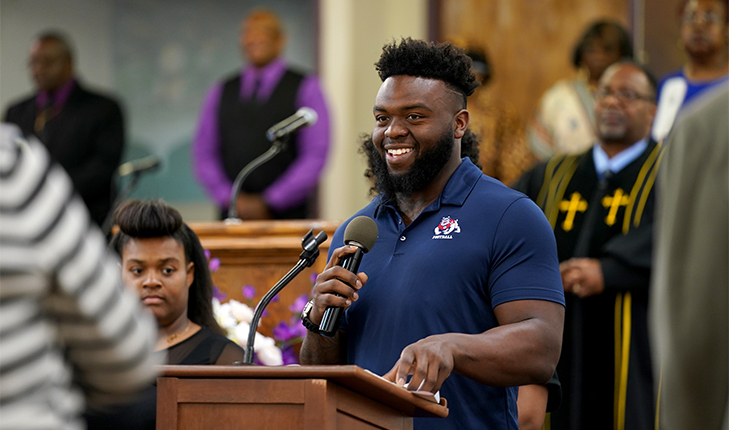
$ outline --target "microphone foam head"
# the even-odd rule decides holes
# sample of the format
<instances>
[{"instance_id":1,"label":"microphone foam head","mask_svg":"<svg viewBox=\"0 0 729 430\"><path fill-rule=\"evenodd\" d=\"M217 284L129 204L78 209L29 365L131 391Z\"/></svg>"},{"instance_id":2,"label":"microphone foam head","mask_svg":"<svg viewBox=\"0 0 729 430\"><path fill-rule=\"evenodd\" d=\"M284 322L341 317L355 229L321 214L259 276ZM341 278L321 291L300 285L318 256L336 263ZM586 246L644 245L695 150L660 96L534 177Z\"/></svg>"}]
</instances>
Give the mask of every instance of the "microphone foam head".
<instances>
[{"instance_id":1,"label":"microphone foam head","mask_svg":"<svg viewBox=\"0 0 729 430\"><path fill-rule=\"evenodd\" d=\"M366 216L358 216L351 221L347 226L344 233L344 243L356 242L362 245L364 252L368 252L374 245L377 239L378 233L378 229L374 220Z\"/></svg>"},{"instance_id":2,"label":"microphone foam head","mask_svg":"<svg viewBox=\"0 0 729 430\"><path fill-rule=\"evenodd\" d=\"M302 107L297 111L304 119L309 126L313 125L318 121L318 116L317 112L313 109L309 107Z\"/></svg>"}]
</instances>

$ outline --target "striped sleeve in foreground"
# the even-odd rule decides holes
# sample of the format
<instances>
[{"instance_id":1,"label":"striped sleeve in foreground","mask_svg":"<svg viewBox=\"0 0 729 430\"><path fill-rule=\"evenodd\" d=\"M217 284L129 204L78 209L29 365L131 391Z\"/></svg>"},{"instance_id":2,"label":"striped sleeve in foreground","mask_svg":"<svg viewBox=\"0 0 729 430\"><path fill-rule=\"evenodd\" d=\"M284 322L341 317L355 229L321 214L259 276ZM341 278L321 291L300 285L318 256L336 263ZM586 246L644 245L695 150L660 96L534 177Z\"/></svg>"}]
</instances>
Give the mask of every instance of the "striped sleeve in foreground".
<instances>
[{"instance_id":1,"label":"striped sleeve in foreground","mask_svg":"<svg viewBox=\"0 0 729 430\"><path fill-rule=\"evenodd\" d=\"M155 378L154 364L162 364L163 357L152 353L156 337L156 323L149 313L142 309L137 298L122 287L117 261L108 255L103 235L90 221L87 210L78 196L73 194L70 180L60 167L51 164L40 142L30 142L28 150L20 151L13 167L0 176L0 242L0 269L5 277L10 273L45 273L50 281L45 289L34 289L34 301L45 300L50 311L56 314L60 325L59 331L75 372L74 378L85 389L88 404L95 404L125 400L127 396ZM3 367L11 362L0 362L3 381L12 379L12 373L24 374L23 353L28 355L30 365L38 362L39 340L28 342L28 347L14 352L12 369ZM11 291L0 289L0 308L4 307L3 302L23 293L21 288ZM38 329L27 332L43 340L50 342L51 336ZM1 325L14 326L0 317L0 335L5 336ZM47 359L59 359L62 354L50 353ZM32 320L40 326L49 326L48 321ZM0 404L6 412L8 404L0 396ZM23 386L14 387L14 392L23 393Z\"/></svg>"}]
</instances>

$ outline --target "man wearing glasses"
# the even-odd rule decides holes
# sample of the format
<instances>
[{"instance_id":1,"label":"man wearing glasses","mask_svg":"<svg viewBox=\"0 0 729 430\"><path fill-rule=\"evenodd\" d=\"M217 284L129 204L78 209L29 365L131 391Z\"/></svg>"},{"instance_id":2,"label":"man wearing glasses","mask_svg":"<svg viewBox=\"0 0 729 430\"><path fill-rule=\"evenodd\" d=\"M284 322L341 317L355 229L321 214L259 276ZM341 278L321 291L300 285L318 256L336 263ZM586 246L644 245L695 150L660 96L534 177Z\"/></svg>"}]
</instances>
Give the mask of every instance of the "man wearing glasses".
<instances>
[{"instance_id":1,"label":"man wearing glasses","mask_svg":"<svg viewBox=\"0 0 729 430\"><path fill-rule=\"evenodd\" d=\"M530 171L513 186L531 197L543 210L554 230L557 243L563 285L567 300L563 346L558 371L564 392L562 407L551 415L553 429L574 429L653 428L655 409L646 318L650 277L654 196L653 187L660 157L660 146L647 139L655 112L656 83L654 78L640 65L630 62L619 62L609 67L599 81L595 110L597 141L589 151L576 155L559 154Z\"/></svg>"}]
</instances>

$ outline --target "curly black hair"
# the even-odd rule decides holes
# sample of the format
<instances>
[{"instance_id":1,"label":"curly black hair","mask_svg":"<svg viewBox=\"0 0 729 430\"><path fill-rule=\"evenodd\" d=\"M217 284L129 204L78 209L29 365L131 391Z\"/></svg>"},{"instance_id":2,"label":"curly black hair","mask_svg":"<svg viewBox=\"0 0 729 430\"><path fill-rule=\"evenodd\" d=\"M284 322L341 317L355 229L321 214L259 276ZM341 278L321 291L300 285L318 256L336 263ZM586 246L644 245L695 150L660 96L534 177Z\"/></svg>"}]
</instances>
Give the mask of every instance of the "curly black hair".
<instances>
[{"instance_id":1,"label":"curly black hair","mask_svg":"<svg viewBox=\"0 0 729 430\"><path fill-rule=\"evenodd\" d=\"M369 192L372 196L376 195L381 191L378 186L374 172L373 157L379 157L380 155L376 149L373 141L371 135L367 134L360 135L361 144L358 153L364 155L367 160L367 168L365 171L364 176L369 180L372 185ZM461 158L468 157L472 163L482 170L482 167L479 160L479 143L477 135L467 128L464 135L461 139Z\"/></svg>"},{"instance_id":2,"label":"curly black hair","mask_svg":"<svg viewBox=\"0 0 729 430\"><path fill-rule=\"evenodd\" d=\"M127 201L118 207L114 213L114 222L120 228L112 239L109 246L121 257L125 246L131 239L144 238L171 237L183 246L186 259L186 263L194 262L194 280L189 290L188 307L188 318L195 323L208 328L220 334L225 334L214 318L212 304L213 283L204 250L197 236L183 221L180 213L160 200L151 200L143 201L135 199Z\"/></svg>"},{"instance_id":3,"label":"curly black hair","mask_svg":"<svg viewBox=\"0 0 729 430\"><path fill-rule=\"evenodd\" d=\"M375 66L380 78L384 82L388 77L402 75L441 80L450 88L463 95L463 108L466 108L466 98L471 95L479 84L472 70L472 62L462 49L449 42L435 43L405 38L398 43L394 41L384 46L382 54Z\"/></svg>"}]
</instances>

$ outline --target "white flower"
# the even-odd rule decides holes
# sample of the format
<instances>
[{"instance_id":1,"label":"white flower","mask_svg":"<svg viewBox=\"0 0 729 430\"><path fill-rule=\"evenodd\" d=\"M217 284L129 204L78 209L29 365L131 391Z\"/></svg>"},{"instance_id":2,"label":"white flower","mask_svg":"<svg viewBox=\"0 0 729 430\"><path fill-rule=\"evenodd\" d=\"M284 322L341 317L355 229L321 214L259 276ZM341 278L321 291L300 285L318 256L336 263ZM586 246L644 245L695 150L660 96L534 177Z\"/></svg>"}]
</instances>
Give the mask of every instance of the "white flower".
<instances>
[{"instance_id":1,"label":"white flower","mask_svg":"<svg viewBox=\"0 0 729 430\"><path fill-rule=\"evenodd\" d=\"M249 335L250 327L246 322L241 322L232 328L231 332L228 332L233 335L228 337L243 347L247 346L247 340Z\"/></svg>"},{"instance_id":2,"label":"white flower","mask_svg":"<svg viewBox=\"0 0 729 430\"><path fill-rule=\"evenodd\" d=\"M253 320L254 311L248 306L244 304L233 299L230 299L228 303L230 307L230 312L237 321L241 322L245 322L249 324Z\"/></svg>"},{"instance_id":3,"label":"white flower","mask_svg":"<svg viewBox=\"0 0 729 430\"><path fill-rule=\"evenodd\" d=\"M257 356L261 363L268 366L274 366L283 365L282 354L281 350L274 345L265 346L260 348L256 344Z\"/></svg>"},{"instance_id":4,"label":"white flower","mask_svg":"<svg viewBox=\"0 0 729 430\"><path fill-rule=\"evenodd\" d=\"M231 308L228 303L220 304L219 312L216 316L220 326L226 330L228 330L236 326L239 322L232 314L230 310Z\"/></svg>"},{"instance_id":5,"label":"white flower","mask_svg":"<svg viewBox=\"0 0 729 430\"><path fill-rule=\"evenodd\" d=\"M254 312L250 307L242 303L232 299L225 303L220 303L218 299L213 298L213 309L215 318L218 323L226 332L229 339L245 348L250 330L250 323L252 320ZM263 335L257 332L255 336L255 351L259 361L265 365L271 366L283 364L282 355L282 351L277 347L274 339Z\"/></svg>"}]
</instances>

